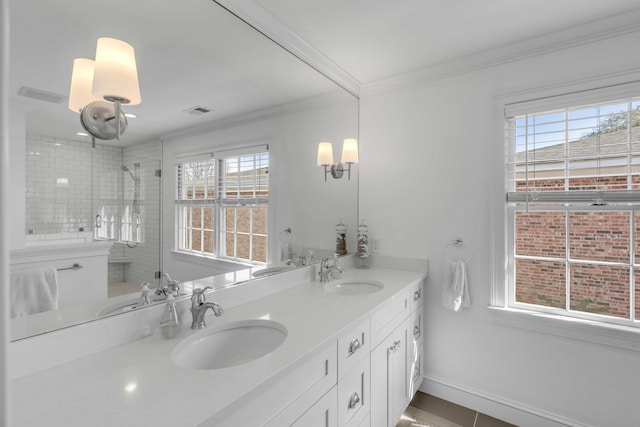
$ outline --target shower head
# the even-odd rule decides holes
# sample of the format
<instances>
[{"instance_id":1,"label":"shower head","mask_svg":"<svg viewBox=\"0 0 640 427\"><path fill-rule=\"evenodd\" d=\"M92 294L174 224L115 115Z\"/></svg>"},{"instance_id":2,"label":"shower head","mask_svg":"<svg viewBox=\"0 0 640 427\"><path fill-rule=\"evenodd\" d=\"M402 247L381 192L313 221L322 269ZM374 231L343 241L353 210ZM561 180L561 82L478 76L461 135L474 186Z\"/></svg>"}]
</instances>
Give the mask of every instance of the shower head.
<instances>
[{"instance_id":1,"label":"shower head","mask_svg":"<svg viewBox=\"0 0 640 427\"><path fill-rule=\"evenodd\" d=\"M134 175L126 165L121 165L121 170L124 172L128 172L131 177L134 181L138 181L140 179L135 176Z\"/></svg>"}]
</instances>

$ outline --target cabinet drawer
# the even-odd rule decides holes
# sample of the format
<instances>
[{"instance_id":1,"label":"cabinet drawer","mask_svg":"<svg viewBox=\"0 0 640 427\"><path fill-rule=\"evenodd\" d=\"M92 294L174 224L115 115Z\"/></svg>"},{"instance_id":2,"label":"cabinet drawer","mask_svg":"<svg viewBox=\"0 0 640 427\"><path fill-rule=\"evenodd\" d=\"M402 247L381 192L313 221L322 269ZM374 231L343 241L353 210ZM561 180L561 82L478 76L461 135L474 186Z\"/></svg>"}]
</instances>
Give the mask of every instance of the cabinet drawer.
<instances>
[{"instance_id":1,"label":"cabinet drawer","mask_svg":"<svg viewBox=\"0 0 640 427\"><path fill-rule=\"evenodd\" d=\"M209 423L201 424L219 427L227 426L232 427L243 425L264 425L265 420L271 420L266 425L276 427L280 427L284 424L276 422L281 416L285 419L293 414L295 416L290 422L294 421L316 402L337 383L336 343L333 342L313 357L292 370L264 391L257 390L246 396L247 404L221 421L211 419Z\"/></svg>"},{"instance_id":2,"label":"cabinet drawer","mask_svg":"<svg viewBox=\"0 0 640 427\"><path fill-rule=\"evenodd\" d=\"M422 366L423 358L422 351L420 350L416 352L413 352L409 367L410 377L410 384L409 397L411 400L419 388L422 382Z\"/></svg>"},{"instance_id":3,"label":"cabinet drawer","mask_svg":"<svg viewBox=\"0 0 640 427\"><path fill-rule=\"evenodd\" d=\"M411 314L411 320L410 331L412 339L414 343L422 342L423 338L423 306L419 306L417 310Z\"/></svg>"},{"instance_id":4,"label":"cabinet drawer","mask_svg":"<svg viewBox=\"0 0 640 427\"><path fill-rule=\"evenodd\" d=\"M383 340L404 320L410 315L408 300L409 293L406 291L393 297L379 308L371 317L371 327L372 347L376 346Z\"/></svg>"},{"instance_id":5,"label":"cabinet drawer","mask_svg":"<svg viewBox=\"0 0 640 427\"><path fill-rule=\"evenodd\" d=\"M418 311L419 307L423 305L424 296L423 287L423 281L419 281L419 282L411 286L410 285L408 300L409 298L410 310L412 312Z\"/></svg>"},{"instance_id":6,"label":"cabinet drawer","mask_svg":"<svg viewBox=\"0 0 640 427\"><path fill-rule=\"evenodd\" d=\"M368 356L358 364L344 377L338 382L338 422L340 426L358 426L368 414L370 409L370 399L369 395L370 387L370 362Z\"/></svg>"},{"instance_id":7,"label":"cabinet drawer","mask_svg":"<svg viewBox=\"0 0 640 427\"><path fill-rule=\"evenodd\" d=\"M367 319L352 327L338 338L338 378L341 378L355 366L359 362L368 356L370 352L370 321L367 317Z\"/></svg>"},{"instance_id":8,"label":"cabinet drawer","mask_svg":"<svg viewBox=\"0 0 640 427\"><path fill-rule=\"evenodd\" d=\"M337 387L334 387L310 408L290 426L294 427L337 427ZM290 424L281 422L277 426L284 426Z\"/></svg>"}]
</instances>

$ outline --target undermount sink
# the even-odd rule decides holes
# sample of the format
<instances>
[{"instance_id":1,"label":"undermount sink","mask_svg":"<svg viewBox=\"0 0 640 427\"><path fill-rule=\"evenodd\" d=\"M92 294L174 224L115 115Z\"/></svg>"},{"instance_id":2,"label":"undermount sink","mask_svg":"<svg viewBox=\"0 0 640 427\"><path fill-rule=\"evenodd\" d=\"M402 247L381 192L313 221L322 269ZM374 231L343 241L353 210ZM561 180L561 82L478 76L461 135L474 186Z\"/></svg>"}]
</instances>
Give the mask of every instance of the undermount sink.
<instances>
[{"instance_id":1,"label":"undermount sink","mask_svg":"<svg viewBox=\"0 0 640 427\"><path fill-rule=\"evenodd\" d=\"M253 272L252 275L254 277L260 277L273 274L291 269L293 267L287 266L279 266L277 267L270 267L260 270Z\"/></svg>"},{"instance_id":2,"label":"undermount sink","mask_svg":"<svg viewBox=\"0 0 640 427\"><path fill-rule=\"evenodd\" d=\"M224 325L210 327L185 339L176 346L171 355L173 361L178 367L183 368L203 370L212 370L230 367L246 363L255 360L272 352L282 344L287 336L287 330L283 325L275 321L259 319L232 322Z\"/></svg>"},{"instance_id":3,"label":"undermount sink","mask_svg":"<svg viewBox=\"0 0 640 427\"><path fill-rule=\"evenodd\" d=\"M380 291L384 288L384 285L380 282L372 280L360 279L341 279L324 283L323 287L325 291L342 295L357 295L368 294Z\"/></svg>"}]
</instances>

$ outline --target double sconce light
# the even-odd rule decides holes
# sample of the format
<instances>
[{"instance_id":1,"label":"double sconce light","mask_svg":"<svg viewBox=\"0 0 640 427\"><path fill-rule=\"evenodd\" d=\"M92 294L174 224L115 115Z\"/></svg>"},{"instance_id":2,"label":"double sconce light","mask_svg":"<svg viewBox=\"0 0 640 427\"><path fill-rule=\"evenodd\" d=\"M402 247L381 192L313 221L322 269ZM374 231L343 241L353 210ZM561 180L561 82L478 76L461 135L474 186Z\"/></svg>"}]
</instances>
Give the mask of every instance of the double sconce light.
<instances>
[{"instance_id":1,"label":"double sconce light","mask_svg":"<svg viewBox=\"0 0 640 427\"><path fill-rule=\"evenodd\" d=\"M317 166L324 166L325 181L327 181L327 175L330 171L332 178L338 179L342 177L344 172L348 171L348 179L350 179L351 171L351 166L358 163L358 141L352 138L344 139L343 145L341 161L340 163L334 163L333 157L332 142L320 142L318 147ZM345 164L348 167L345 169Z\"/></svg>"},{"instance_id":2,"label":"double sconce light","mask_svg":"<svg viewBox=\"0 0 640 427\"><path fill-rule=\"evenodd\" d=\"M127 43L113 38L98 38L95 60L80 58L74 60L68 106L72 111L80 113L80 118L83 128L94 137L103 140L119 139L127 127L127 118L121 109L121 104L139 105L141 100L135 56L133 47Z\"/></svg>"}]
</instances>

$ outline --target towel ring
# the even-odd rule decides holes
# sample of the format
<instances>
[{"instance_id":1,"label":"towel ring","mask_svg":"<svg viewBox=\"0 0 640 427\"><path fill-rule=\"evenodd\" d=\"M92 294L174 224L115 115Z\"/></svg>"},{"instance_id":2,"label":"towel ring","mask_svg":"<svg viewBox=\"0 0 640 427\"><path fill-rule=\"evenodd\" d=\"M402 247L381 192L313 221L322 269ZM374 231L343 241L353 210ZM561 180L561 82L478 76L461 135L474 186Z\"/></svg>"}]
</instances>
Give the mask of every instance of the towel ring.
<instances>
[{"instance_id":1,"label":"towel ring","mask_svg":"<svg viewBox=\"0 0 640 427\"><path fill-rule=\"evenodd\" d=\"M451 248L463 248L465 253L465 257L461 260L465 262L470 261L471 257L470 251L463 243L462 239L457 239L452 241L445 245L444 252L445 258L452 259L456 259L451 256Z\"/></svg>"}]
</instances>

